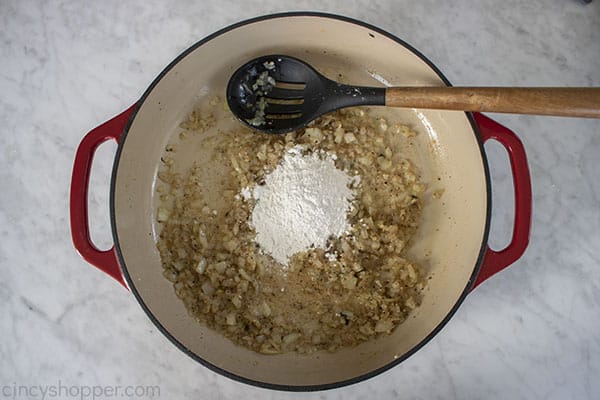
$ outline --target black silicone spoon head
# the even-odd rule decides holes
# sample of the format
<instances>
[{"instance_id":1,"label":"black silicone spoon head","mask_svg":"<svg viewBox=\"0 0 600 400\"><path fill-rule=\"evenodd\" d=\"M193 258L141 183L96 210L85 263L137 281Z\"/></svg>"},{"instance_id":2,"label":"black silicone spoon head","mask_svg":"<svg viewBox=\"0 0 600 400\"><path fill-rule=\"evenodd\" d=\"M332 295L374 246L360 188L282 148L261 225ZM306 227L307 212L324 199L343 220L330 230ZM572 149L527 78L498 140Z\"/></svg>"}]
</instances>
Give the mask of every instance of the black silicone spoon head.
<instances>
[{"instance_id":1,"label":"black silicone spoon head","mask_svg":"<svg viewBox=\"0 0 600 400\"><path fill-rule=\"evenodd\" d=\"M268 133L284 133L298 130L325 113L341 108L357 105L385 105L385 89L350 86L335 82L323 76L308 64L296 58L283 55L270 55L254 59L237 69L229 80L226 94L229 107L235 116L243 123L256 130Z\"/></svg>"}]
</instances>

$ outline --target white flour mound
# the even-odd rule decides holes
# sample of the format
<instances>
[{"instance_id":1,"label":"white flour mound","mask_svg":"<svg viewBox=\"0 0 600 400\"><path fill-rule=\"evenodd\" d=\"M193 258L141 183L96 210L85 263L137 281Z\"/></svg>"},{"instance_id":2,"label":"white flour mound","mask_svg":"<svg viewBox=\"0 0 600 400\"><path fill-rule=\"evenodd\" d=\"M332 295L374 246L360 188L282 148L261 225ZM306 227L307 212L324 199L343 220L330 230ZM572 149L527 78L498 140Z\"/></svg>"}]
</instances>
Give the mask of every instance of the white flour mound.
<instances>
[{"instance_id":1,"label":"white flour mound","mask_svg":"<svg viewBox=\"0 0 600 400\"><path fill-rule=\"evenodd\" d=\"M255 186L252 195L256 202L250 221L256 232L256 241L263 251L285 266L289 257L298 252L314 247L326 248L327 239L331 236L337 237L349 231L350 227L347 217L355 192L348 186L355 180L345 172L336 168L334 162L335 156L324 152L301 155L303 147L297 146L288 151L278 166L269 174L265 176L265 185ZM248 198L248 189L244 187L244 198Z\"/></svg>"}]
</instances>

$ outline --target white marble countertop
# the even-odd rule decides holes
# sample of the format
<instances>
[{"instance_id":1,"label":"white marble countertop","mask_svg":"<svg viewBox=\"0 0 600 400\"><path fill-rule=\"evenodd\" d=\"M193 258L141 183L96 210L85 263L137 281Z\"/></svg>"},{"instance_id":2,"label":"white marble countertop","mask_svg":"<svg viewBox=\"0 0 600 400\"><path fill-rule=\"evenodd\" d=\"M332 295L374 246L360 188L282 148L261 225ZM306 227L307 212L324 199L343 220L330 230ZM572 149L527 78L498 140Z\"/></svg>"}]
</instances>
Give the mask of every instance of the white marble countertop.
<instances>
[{"instance_id":1,"label":"white marble countertop","mask_svg":"<svg viewBox=\"0 0 600 400\"><path fill-rule=\"evenodd\" d=\"M534 209L531 243L523 258L476 289L440 334L407 361L374 379L340 389L308 394L274 392L238 383L205 369L173 346L149 321L131 294L80 258L71 245L68 212L68 192L74 152L84 133L136 101L151 81L182 50L221 27L256 15L289 10L319 10L342 14L372 23L406 40L430 58L455 85L549 85L600 86L600 1L551 0L463 1L327 1L258 1L67 1L3 0L0 4L0 185L0 337L0 397L19 398L19 386L159 385L163 398L243 398L248 399L289 398L358 399L376 398L445 399L505 398L516 399L596 399L600 397L600 184L600 120L498 115L493 117L519 134L528 153L533 183ZM492 244L504 244L511 228L511 195L506 157L498 146L488 146L494 185ZM108 185L115 145L102 146L93 171L92 216L95 241L106 248L111 244L108 217ZM30 398L42 398L41 392L29 391Z\"/></svg>"}]
</instances>

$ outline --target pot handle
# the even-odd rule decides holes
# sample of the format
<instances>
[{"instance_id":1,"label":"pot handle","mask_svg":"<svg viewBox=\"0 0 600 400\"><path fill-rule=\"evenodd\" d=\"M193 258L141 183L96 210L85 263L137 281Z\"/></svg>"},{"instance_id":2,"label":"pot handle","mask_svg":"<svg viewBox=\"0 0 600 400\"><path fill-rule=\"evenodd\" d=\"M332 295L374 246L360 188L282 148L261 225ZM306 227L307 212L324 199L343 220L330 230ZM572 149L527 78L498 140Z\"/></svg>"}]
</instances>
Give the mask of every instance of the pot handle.
<instances>
[{"instance_id":1,"label":"pot handle","mask_svg":"<svg viewBox=\"0 0 600 400\"><path fill-rule=\"evenodd\" d=\"M472 287L472 290L491 276L506 268L520 258L525 251L529 241L532 211L532 193L530 175L525 151L522 142L512 131L480 113L472 113L478 126L483 141L494 139L505 147L509 156L513 179L515 204L514 226L511 242L506 248L500 251L494 251L488 245L485 252L481 268Z\"/></svg>"},{"instance_id":2,"label":"pot handle","mask_svg":"<svg viewBox=\"0 0 600 400\"><path fill-rule=\"evenodd\" d=\"M89 181L92 163L96 150L100 144L111 139L119 142L128 120L136 105L135 104L117 116L90 131L82 140L77 150L73 167L70 191L70 220L72 239L75 248L86 261L112 277L122 285L127 288L115 251L114 246L104 251L100 250L92 243L89 230L88 205L88 197Z\"/></svg>"}]
</instances>

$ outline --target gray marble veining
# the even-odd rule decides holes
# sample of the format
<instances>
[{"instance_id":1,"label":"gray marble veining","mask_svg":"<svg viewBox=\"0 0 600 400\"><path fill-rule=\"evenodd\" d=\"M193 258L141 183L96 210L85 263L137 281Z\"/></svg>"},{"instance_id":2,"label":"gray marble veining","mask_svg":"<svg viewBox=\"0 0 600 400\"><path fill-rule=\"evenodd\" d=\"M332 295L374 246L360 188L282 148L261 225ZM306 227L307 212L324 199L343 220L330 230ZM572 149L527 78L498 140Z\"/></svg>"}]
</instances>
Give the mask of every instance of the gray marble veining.
<instances>
[{"instance_id":1,"label":"gray marble veining","mask_svg":"<svg viewBox=\"0 0 600 400\"><path fill-rule=\"evenodd\" d=\"M68 187L75 148L88 130L132 104L152 80L179 53L199 39L231 23L256 15L289 10L319 10L342 14L372 23L405 39L438 65L455 85L549 85L600 86L600 1L589 4L574 0L492 1L329 1L238 1L104 1L100 2L7 0L0 2L0 229L0 386L12 388L19 385L160 385L161 398L304 398L308 395L271 392L231 381L204 368L176 349L148 320L132 296L107 277L80 259L71 246L68 213ZM365 398L466 399L485 398L537 399L600 398L600 167L600 121L523 116L495 115L496 119L518 133L527 150L533 182L534 210L531 244L523 258L473 292L446 328L418 353L399 366L371 380L345 388L311 395L322 399ZM505 154L498 146L487 145L494 184L492 244L502 246L510 232L511 194ZM115 145L103 146L94 166L91 212L96 242L107 248L110 244L107 201L108 185Z\"/></svg>"}]
</instances>

